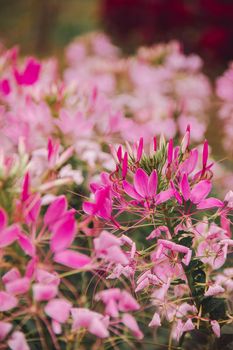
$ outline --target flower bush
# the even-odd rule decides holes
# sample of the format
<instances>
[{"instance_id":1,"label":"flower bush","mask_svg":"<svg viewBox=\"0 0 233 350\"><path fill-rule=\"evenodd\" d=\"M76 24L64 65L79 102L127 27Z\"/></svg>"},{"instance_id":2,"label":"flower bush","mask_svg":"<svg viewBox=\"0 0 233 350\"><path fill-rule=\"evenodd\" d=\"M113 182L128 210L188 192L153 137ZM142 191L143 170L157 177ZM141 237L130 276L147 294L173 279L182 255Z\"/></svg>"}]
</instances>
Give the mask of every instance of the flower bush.
<instances>
[{"instance_id":1,"label":"flower bush","mask_svg":"<svg viewBox=\"0 0 233 350\"><path fill-rule=\"evenodd\" d=\"M207 127L211 90L209 81L201 72L201 61L197 55L185 56L177 43L139 49L135 56L125 59L103 34L97 34L82 38L70 44L66 51L67 66L61 74L58 70L58 64L54 58L40 62L33 57L21 59L16 48L9 50L1 49L0 66L0 130L1 138L0 161L0 261L1 270L0 301L0 349L24 350L31 349L64 349L157 348L161 345L171 349L189 349L201 339L210 349L218 347L227 331L232 323L233 271L231 265L232 240L231 235L231 219L233 204L233 193L229 190L220 200L213 185L214 164L209 155L209 146L204 136ZM221 88L221 77L219 91L226 91L227 87Z\"/></svg>"}]
</instances>

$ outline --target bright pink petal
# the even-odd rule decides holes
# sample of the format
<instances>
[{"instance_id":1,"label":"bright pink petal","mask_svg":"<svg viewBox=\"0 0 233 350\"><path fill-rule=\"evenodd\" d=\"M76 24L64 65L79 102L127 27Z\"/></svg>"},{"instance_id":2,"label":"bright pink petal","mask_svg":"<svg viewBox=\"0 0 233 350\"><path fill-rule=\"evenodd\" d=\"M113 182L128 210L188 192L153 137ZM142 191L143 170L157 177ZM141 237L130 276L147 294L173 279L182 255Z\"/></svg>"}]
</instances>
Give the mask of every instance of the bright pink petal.
<instances>
[{"instance_id":1,"label":"bright pink petal","mask_svg":"<svg viewBox=\"0 0 233 350\"><path fill-rule=\"evenodd\" d=\"M182 194L185 200L185 201L189 200L190 196L190 188L188 180L188 177L186 173L185 173L182 178L180 185Z\"/></svg>"},{"instance_id":2,"label":"bright pink petal","mask_svg":"<svg viewBox=\"0 0 233 350\"><path fill-rule=\"evenodd\" d=\"M174 193L172 189L168 189L168 190L163 191L159 193L156 197L156 204L158 205L165 202L170 199L172 198Z\"/></svg>"},{"instance_id":3,"label":"bright pink petal","mask_svg":"<svg viewBox=\"0 0 233 350\"><path fill-rule=\"evenodd\" d=\"M64 250L64 251L56 253L54 257L54 261L58 263L74 269L78 269L90 264L91 260L91 258L86 255L80 253L75 251L69 250Z\"/></svg>"},{"instance_id":4,"label":"bright pink petal","mask_svg":"<svg viewBox=\"0 0 233 350\"><path fill-rule=\"evenodd\" d=\"M197 209L208 209L216 207L219 208L223 206L223 202L220 200L216 198L210 197L212 198L208 198L203 200L197 205Z\"/></svg>"},{"instance_id":5,"label":"bright pink petal","mask_svg":"<svg viewBox=\"0 0 233 350\"><path fill-rule=\"evenodd\" d=\"M4 209L2 208L0 208L0 231L6 227L7 225L7 215Z\"/></svg>"},{"instance_id":6,"label":"bright pink petal","mask_svg":"<svg viewBox=\"0 0 233 350\"><path fill-rule=\"evenodd\" d=\"M139 168L136 172L134 176L134 187L138 194L144 198L148 197L148 176L146 172L143 169Z\"/></svg>"},{"instance_id":7,"label":"bright pink petal","mask_svg":"<svg viewBox=\"0 0 233 350\"><path fill-rule=\"evenodd\" d=\"M156 170L153 170L149 178L148 185L148 193L150 197L154 197L155 196L157 191L157 187L158 179Z\"/></svg>"},{"instance_id":8,"label":"bright pink petal","mask_svg":"<svg viewBox=\"0 0 233 350\"><path fill-rule=\"evenodd\" d=\"M204 199L205 199L211 190L212 186L211 182L207 180L202 180L194 186L192 190L191 189L190 200L195 204L197 204Z\"/></svg>"},{"instance_id":9,"label":"bright pink petal","mask_svg":"<svg viewBox=\"0 0 233 350\"><path fill-rule=\"evenodd\" d=\"M69 247L72 243L74 239L76 231L76 224L75 220L73 216L69 217L65 220L66 221L60 223L60 225L56 226L53 233L50 243L50 247L53 253L54 252L58 252L63 250Z\"/></svg>"},{"instance_id":10,"label":"bright pink petal","mask_svg":"<svg viewBox=\"0 0 233 350\"><path fill-rule=\"evenodd\" d=\"M48 208L44 217L44 222L46 225L50 225L56 223L56 221L60 220L63 214L66 212L68 204L67 203L66 197L63 195L61 196L60 196L53 202L52 202Z\"/></svg>"},{"instance_id":11,"label":"bright pink petal","mask_svg":"<svg viewBox=\"0 0 233 350\"><path fill-rule=\"evenodd\" d=\"M20 233L18 237L18 242L20 246L26 254L30 255L32 257L34 256L36 251L35 247L31 241L31 239L27 236L24 234Z\"/></svg>"},{"instance_id":12,"label":"bright pink petal","mask_svg":"<svg viewBox=\"0 0 233 350\"><path fill-rule=\"evenodd\" d=\"M0 248L5 247L12 244L18 237L18 236L20 232L19 227L15 225L13 225L5 229L0 232Z\"/></svg>"},{"instance_id":13,"label":"bright pink petal","mask_svg":"<svg viewBox=\"0 0 233 350\"><path fill-rule=\"evenodd\" d=\"M123 181L123 188L126 194L130 197L140 201L141 199L142 201L142 198L135 190L133 186L126 181Z\"/></svg>"}]
</instances>

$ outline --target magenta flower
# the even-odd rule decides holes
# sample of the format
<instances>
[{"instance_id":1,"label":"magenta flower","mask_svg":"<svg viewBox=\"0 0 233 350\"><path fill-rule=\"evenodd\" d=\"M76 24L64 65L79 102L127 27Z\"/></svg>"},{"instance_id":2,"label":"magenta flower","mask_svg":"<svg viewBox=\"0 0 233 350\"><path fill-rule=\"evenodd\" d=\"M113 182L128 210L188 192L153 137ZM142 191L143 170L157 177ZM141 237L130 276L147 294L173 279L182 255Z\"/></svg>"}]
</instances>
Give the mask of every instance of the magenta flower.
<instances>
[{"instance_id":1,"label":"magenta flower","mask_svg":"<svg viewBox=\"0 0 233 350\"><path fill-rule=\"evenodd\" d=\"M165 202L173 197L173 190L169 189L161 192L157 194L158 177L156 170L153 170L149 177L144 170L139 168L136 172L134 176L134 183L132 186L128 181L123 181L123 188L126 194L127 194L132 198L138 201L147 200L151 200L157 205L161 204L161 203Z\"/></svg>"}]
</instances>

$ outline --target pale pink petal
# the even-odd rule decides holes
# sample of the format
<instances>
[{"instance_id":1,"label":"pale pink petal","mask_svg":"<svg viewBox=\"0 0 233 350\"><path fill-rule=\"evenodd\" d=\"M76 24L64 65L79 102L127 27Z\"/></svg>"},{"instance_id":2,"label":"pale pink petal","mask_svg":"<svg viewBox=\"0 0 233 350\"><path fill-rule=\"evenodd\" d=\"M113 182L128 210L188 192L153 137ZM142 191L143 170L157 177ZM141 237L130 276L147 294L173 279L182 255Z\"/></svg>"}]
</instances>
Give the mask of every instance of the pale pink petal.
<instances>
[{"instance_id":1,"label":"pale pink petal","mask_svg":"<svg viewBox=\"0 0 233 350\"><path fill-rule=\"evenodd\" d=\"M108 260L118 264L118 263L123 265L123 266L128 264L129 262L128 258L126 256L120 248L121 247L115 246L113 246L108 248L106 256L105 256L107 259Z\"/></svg>"},{"instance_id":2,"label":"pale pink petal","mask_svg":"<svg viewBox=\"0 0 233 350\"><path fill-rule=\"evenodd\" d=\"M124 291L121 293L121 297L119 301L119 310L125 312L131 311L135 311L140 309L140 306L133 296L126 291Z\"/></svg>"},{"instance_id":3,"label":"pale pink petal","mask_svg":"<svg viewBox=\"0 0 233 350\"><path fill-rule=\"evenodd\" d=\"M210 296L219 295L217 294L223 293L225 292L224 288L223 288L219 285L212 285L214 286L210 286L207 291L206 291L204 295L206 296Z\"/></svg>"},{"instance_id":4,"label":"pale pink petal","mask_svg":"<svg viewBox=\"0 0 233 350\"><path fill-rule=\"evenodd\" d=\"M211 326L213 331L216 336L217 337L219 338L221 334L219 323L215 320L212 320L211 322Z\"/></svg>"},{"instance_id":5,"label":"pale pink petal","mask_svg":"<svg viewBox=\"0 0 233 350\"><path fill-rule=\"evenodd\" d=\"M197 204L204 199L205 199L211 190L212 186L211 182L207 180L202 180L193 187L191 191L190 200L195 204Z\"/></svg>"},{"instance_id":6,"label":"pale pink petal","mask_svg":"<svg viewBox=\"0 0 233 350\"><path fill-rule=\"evenodd\" d=\"M32 286L33 293L33 299L36 301L47 301L52 299L56 296L58 292L58 288L57 285L51 284L48 284L37 283Z\"/></svg>"},{"instance_id":7,"label":"pale pink petal","mask_svg":"<svg viewBox=\"0 0 233 350\"><path fill-rule=\"evenodd\" d=\"M149 322L149 327L157 327L161 326L161 321L160 317L158 313L155 313L150 323Z\"/></svg>"},{"instance_id":8,"label":"pale pink petal","mask_svg":"<svg viewBox=\"0 0 233 350\"><path fill-rule=\"evenodd\" d=\"M30 349L26 341L25 337L23 333L19 331L15 331L17 332L14 332L8 342L8 345L11 350L30 350Z\"/></svg>"},{"instance_id":9,"label":"pale pink petal","mask_svg":"<svg viewBox=\"0 0 233 350\"><path fill-rule=\"evenodd\" d=\"M65 323L69 317L70 310L72 306L70 302L64 299L51 299L45 307L45 313L50 317L56 321L60 323Z\"/></svg>"},{"instance_id":10,"label":"pale pink petal","mask_svg":"<svg viewBox=\"0 0 233 350\"><path fill-rule=\"evenodd\" d=\"M7 335L11 330L12 328L12 324L7 322L1 321L0 322L0 341L4 340Z\"/></svg>"},{"instance_id":11,"label":"pale pink petal","mask_svg":"<svg viewBox=\"0 0 233 350\"><path fill-rule=\"evenodd\" d=\"M106 327L103 322L99 319L94 317L90 323L90 325L88 327L89 332L95 335L100 338L107 338L109 335L109 333Z\"/></svg>"},{"instance_id":12,"label":"pale pink petal","mask_svg":"<svg viewBox=\"0 0 233 350\"><path fill-rule=\"evenodd\" d=\"M140 168L138 168L134 176L134 187L138 194L144 198L148 197L148 176L144 170Z\"/></svg>"},{"instance_id":13,"label":"pale pink petal","mask_svg":"<svg viewBox=\"0 0 233 350\"><path fill-rule=\"evenodd\" d=\"M134 335L137 339L141 339L143 338L143 334L139 328L137 323L135 319L132 315L125 313L127 314L124 314L121 321L126 327L130 329L130 330Z\"/></svg>"},{"instance_id":14,"label":"pale pink petal","mask_svg":"<svg viewBox=\"0 0 233 350\"><path fill-rule=\"evenodd\" d=\"M11 294L16 295L23 294L27 292L30 288L30 282L29 278L25 277L21 278L11 281L5 284L6 291Z\"/></svg>"},{"instance_id":15,"label":"pale pink petal","mask_svg":"<svg viewBox=\"0 0 233 350\"><path fill-rule=\"evenodd\" d=\"M53 319L52 322L52 328L55 334L60 334L62 333L62 329L61 324Z\"/></svg>"},{"instance_id":16,"label":"pale pink petal","mask_svg":"<svg viewBox=\"0 0 233 350\"><path fill-rule=\"evenodd\" d=\"M6 292L2 291L0 291L0 312L8 311L9 310L17 306L18 302L18 301L15 297L11 295Z\"/></svg>"},{"instance_id":17,"label":"pale pink petal","mask_svg":"<svg viewBox=\"0 0 233 350\"><path fill-rule=\"evenodd\" d=\"M64 251L56 253L54 257L54 261L58 263L74 269L78 269L90 264L91 260L91 258L86 255L80 253L75 251L69 250L64 250Z\"/></svg>"},{"instance_id":18,"label":"pale pink petal","mask_svg":"<svg viewBox=\"0 0 233 350\"><path fill-rule=\"evenodd\" d=\"M196 328L195 327L191 319L188 319L184 324L182 330L182 332L187 332L192 330Z\"/></svg>"}]
</instances>

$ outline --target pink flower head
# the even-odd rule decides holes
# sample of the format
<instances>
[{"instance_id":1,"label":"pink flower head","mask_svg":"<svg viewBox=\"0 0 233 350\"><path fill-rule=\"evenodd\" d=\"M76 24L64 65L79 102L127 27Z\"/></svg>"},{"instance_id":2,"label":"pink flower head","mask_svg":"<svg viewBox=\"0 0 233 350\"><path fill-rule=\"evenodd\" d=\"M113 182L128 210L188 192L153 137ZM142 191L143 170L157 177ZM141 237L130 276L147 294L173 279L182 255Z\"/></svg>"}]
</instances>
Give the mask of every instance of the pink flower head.
<instances>
[{"instance_id":1,"label":"pink flower head","mask_svg":"<svg viewBox=\"0 0 233 350\"><path fill-rule=\"evenodd\" d=\"M143 169L139 168L136 172L134 176L134 185L132 185L126 181L123 181L123 186L125 193L129 195L130 197L135 199L139 201L146 200L154 200L156 205L158 205L172 198L173 194L172 189L165 190L157 194L157 190L158 178L156 170L153 170L149 177Z\"/></svg>"},{"instance_id":2,"label":"pink flower head","mask_svg":"<svg viewBox=\"0 0 233 350\"><path fill-rule=\"evenodd\" d=\"M209 180L202 180L196 184L194 185L192 189L190 189L190 187L187 174L185 172L182 177L180 185L181 191L182 194L185 201L186 201L190 200L192 203L197 204L201 203L208 195L210 193L212 186Z\"/></svg>"},{"instance_id":3,"label":"pink flower head","mask_svg":"<svg viewBox=\"0 0 233 350\"><path fill-rule=\"evenodd\" d=\"M74 330L78 330L81 328L85 328L91 333L95 335L100 338L105 338L109 336L108 325L109 325L109 321L108 317L105 317L99 313L88 310L90 309L82 308L72 308L71 311L73 322L72 329Z\"/></svg>"},{"instance_id":4,"label":"pink flower head","mask_svg":"<svg viewBox=\"0 0 233 350\"><path fill-rule=\"evenodd\" d=\"M39 62L33 58L29 58L26 63L24 70L21 72L17 69L14 70L14 74L16 81L18 84L19 85L24 85L28 86L32 85L36 83L39 77L41 66Z\"/></svg>"},{"instance_id":5,"label":"pink flower head","mask_svg":"<svg viewBox=\"0 0 233 350\"><path fill-rule=\"evenodd\" d=\"M182 245L177 244L171 241L163 240L164 239L159 239L158 242L158 249L156 253L156 257L158 260L163 253L165 249L171 250L173 252L181 253L185 255L185 256L182 260L182 261L185 265L189 265L191 259L192 253L191 249L188 248Z\"/></svg>"},{"instance_id":6,"label":"pink flower head","mask_svg":"<svg viewBox=\"0 0 233 350\"><path fill-rule=\"evenodd\" d=\"M94 239L94 243L95 253L98 258L101 258L114 263L119 263L123 265L127 265L129 261L128 260L128 259L120 247L122 245L121 240L110 233L106 231L102 231L99 237Z\"/></svg>"},{"instance_id":7,"label":"pink flower head","mask_svg":"<svg viewBox=\"0 0 233 350\"><path fill-rule=\"evenodd\" d=\"M110 288L112 289L105 290L96 294L95 299L97 300L101 300L106 306L105 313L113 317L118 317L119 313L119 311L122 312L126 312L139 310L140 306L134 298L126 291L121 291L120 289L116 288Z\"/></svg>"}]
</instances>

